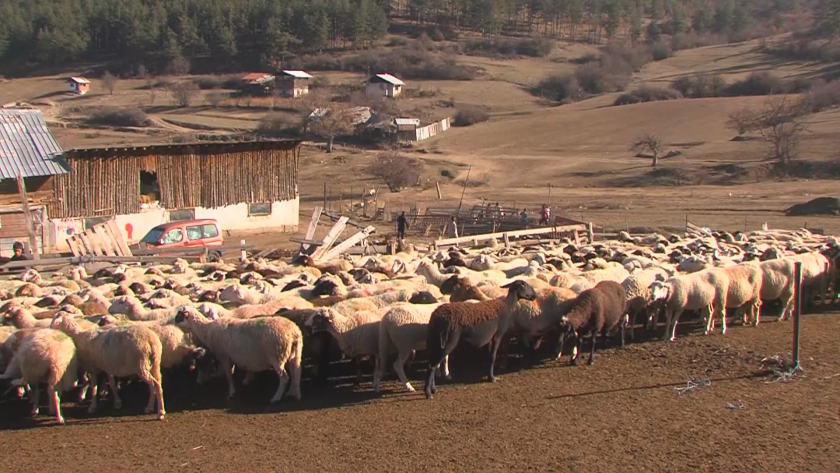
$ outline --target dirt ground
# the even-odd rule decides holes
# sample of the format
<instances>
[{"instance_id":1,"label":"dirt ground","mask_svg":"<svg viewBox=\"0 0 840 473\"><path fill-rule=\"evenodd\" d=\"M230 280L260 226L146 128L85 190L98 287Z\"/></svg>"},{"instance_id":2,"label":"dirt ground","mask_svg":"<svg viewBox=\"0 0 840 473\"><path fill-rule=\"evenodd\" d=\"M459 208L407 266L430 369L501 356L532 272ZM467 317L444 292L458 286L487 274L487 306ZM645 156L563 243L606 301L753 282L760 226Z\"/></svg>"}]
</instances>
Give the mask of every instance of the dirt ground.
<instances>
[{"instance_id":1,"label":"dirt ground","mask_svg":"<svg viewBox=\"0 0 840 473\"><path fill-rule=\"evenodd\" d=\"M68 426L60 427L46 417L30 420L23 400L0 403L1 457L7 460L7 471L72 471L498 471L573 471L600 472L633 471L786 472L797 471L832 472L840 468L840 347L836 341L840 318L836 314L805 316L802 325L802 374L789 382L777 381L773 374L758 368L763 357L779 354L789 358L792 323L767 322L758 328L733 326L727 335L682 334L673 344L654 341L598 350L594 366L569 367L568 360L534 362L512 350L507 367L494 385L481 381L485 366L479 354L459 349L453 357L454 384L441 382L437 396L429 402L420 393L402 394L393 380L386 383L382 397L373 396L368 377L358 389L342 378L320 388L304 381L302 402L285 401L275 409L266 404L277 384L273 375L258 379L257 385L242 388L238 398L227 403L223 379L200 389L185 378L170 381L166 390L167 418L161 423L142 413L147 390L133 386L123 389L126 411L116 414L105 401L98 416L88 416L83 408L64 402ZM676 390L692 379L709 379L712 384L680 395ZM419 389L422 385L419 361L408 374ZM682 329L696 328L698 324L684 323Z\"/></svg>"}]
</instances>

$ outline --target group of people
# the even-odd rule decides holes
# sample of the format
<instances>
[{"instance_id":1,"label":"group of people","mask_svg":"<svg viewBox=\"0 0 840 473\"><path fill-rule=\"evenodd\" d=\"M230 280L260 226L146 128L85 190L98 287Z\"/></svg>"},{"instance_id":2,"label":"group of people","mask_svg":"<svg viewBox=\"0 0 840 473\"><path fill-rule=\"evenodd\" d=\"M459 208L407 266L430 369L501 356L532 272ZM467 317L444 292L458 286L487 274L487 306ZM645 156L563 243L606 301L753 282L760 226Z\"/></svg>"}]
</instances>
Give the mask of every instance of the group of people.
<instances>
[{"instance_id":1,"label":"group of people","mask_svg":"<svg viewBox=\"0 0 840 473\"><path fill-rule=\"evenodd\" d=\"M409 227L409 223L404 211L398 217L396 221L397 225L397 236L398 240L404 240L406 231ZM456 216L451 216L445 227L444 232L449 238L456 238L459 236L458 227L458 222ZM550 225L551 210L546 204L542 204L540 215L539 225ZM523 209L519 215L523 227L528 227L528 216L527 209ZM504 217L504 211L499 202L495 206L496 214L500 219Z\"/></svg>"}]
</instances>

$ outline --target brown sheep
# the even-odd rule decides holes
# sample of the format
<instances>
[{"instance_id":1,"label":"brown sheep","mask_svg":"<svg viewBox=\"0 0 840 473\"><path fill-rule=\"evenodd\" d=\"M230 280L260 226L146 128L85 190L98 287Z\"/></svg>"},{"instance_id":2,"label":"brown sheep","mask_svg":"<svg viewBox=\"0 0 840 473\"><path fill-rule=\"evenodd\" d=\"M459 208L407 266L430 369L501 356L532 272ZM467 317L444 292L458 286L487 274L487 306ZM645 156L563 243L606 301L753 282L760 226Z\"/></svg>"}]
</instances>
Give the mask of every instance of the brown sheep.
<instances>
[{"instance_id":1,"label":"brown sheep","mask_svg":"<svg viewBox=\"0 0 840 473\"><path fill-rule=\"evenodd\" d=\"M576 366L579 362L579 354L583 336L591 336L590 354L588 364L593 364L596 340L599 333L606 335L614 332L616 328L620 328L620 345L624 347L626 323L626 294L622 285L612 281L601 281L593 288L584 291L575 299L569 312L562 318L557 357L561 356L565 339L570 336L576 336L577 338L571 364Z\"/></svg>"},{"instance_id":2,"label":"brown sheep","mask_svg":"<svg viewBox=\"0 0 840 473\"><path fill-rule=\"evenodd\" d=\"M456 347L462 335L469 339L475 335L475 330L481 326L497 320L500 313L505 310L512 310L520 299L531 300L536 299L536 293L528 284L521 281L515 281L505 286L508 290L507 298L473 303L461 302L449 303L439 306L432 314L427 330L427 347L429 359L429 369L425 389L426 396L429 400L436 391L434 380L435 371L447 357ZM493 325L490 339L491 347L491 360L489 372L489 381L495 382L494 368L496 355L502 338L496 336L496 327ZM481 339L479 346L484 345L485 341Z\"/></svg>"}]
</instances>

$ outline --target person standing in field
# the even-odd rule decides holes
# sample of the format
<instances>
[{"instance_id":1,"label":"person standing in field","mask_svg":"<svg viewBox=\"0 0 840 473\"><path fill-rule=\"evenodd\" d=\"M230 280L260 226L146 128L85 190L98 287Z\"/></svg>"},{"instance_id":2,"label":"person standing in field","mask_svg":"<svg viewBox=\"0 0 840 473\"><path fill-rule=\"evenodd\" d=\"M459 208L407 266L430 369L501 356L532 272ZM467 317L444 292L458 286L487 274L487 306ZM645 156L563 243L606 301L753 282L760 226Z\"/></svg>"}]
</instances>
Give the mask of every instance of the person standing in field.
<instances>
[{"instance_id":1,"label":"person standing in field","mask_svg":"<svg viewBox=\"0 0 840 473\"><path fill-rule=\"evenodd\" d=\"M399 241L405 239L405 233L407 228L409 227L407 219L404 210L397 219L397 237Z\"/></svg>"},{"instance_id":2,"label":"person standing in field","mask_svg":"<svg viewBox=\"0 0 840 473\"><path fill-rule=\"evenodd\" d=\"M550 209L545 203L544 205L543 203L541 212L540 225L548 225L550 222Z\"/></svg>"},{"instance_id":3,"label":"person standing in field","mask_svg":"<svg viewBox=\"0 0 840 473\"><path fill-rule=\"evenodd\" d=\"M457 220L455 216L452 216L450 221L446 224L445 232L449 238L458 238Z\"/></svg>"},{"instance_id":4,"label":"person standing in field","mask_svg":"<svg viewBox=\"0 0 840 473\"><path fill-rule=\"evenodd\" d=\"M528 217L527 210L525 209L524 208L520 214L521 224L523 228L527 227L528 223Z\"/></svg>"}]
</instances>

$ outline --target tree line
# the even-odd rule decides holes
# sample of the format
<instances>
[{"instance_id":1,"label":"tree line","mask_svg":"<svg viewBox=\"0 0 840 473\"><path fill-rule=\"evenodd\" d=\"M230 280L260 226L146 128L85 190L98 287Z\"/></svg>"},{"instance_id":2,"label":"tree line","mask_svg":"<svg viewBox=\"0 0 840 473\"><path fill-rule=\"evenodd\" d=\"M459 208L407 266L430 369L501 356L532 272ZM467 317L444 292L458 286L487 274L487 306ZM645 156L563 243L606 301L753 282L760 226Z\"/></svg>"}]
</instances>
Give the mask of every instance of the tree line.
<instances>
[{"instance_id":1,"label":"tree line","mask_svg":"<svg viewBox=\"0 0 840 473\"><path fill-rule=\"evenodd\" d=\"M364 47L387 34L389 2L380 0L33 0L0 0L0 59L6 68L29 68L67 65L83 59L104 59L135 66L141 64L155 72L172 69L196 68L202 70L232 70L269 68L284 60L288 54L306 51L317 51L330 47Z\"/></svg>"},{"instance_id":2,"label":"tree line","mask_svg":"<svg viewBox=\"0 0 840 473\"><path fill-rule=\"evenodd\" d=\"M61 66L87 59L121 63L124 69L142 64L152 72L183 72L184 68L199 72L271 68L293 55L345 48L365 48L381 39L395 23L431 28L436 35L453 37L466 29L490 36L501 34L532 35L600 41L620 37L657 41L660 34L742 32L756 22L781 27L787 13L799 10L801 1L818 1L818 21L828 33L837 32L840 21L836 0L363 0L0 0L0 67L6 72L23 72L45 66Z\"/></svg>"}]
</instances>

